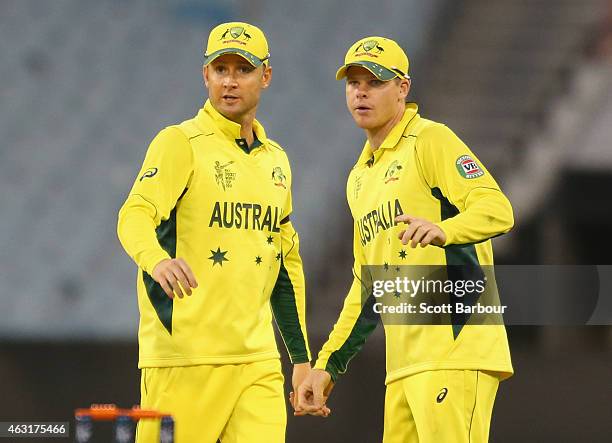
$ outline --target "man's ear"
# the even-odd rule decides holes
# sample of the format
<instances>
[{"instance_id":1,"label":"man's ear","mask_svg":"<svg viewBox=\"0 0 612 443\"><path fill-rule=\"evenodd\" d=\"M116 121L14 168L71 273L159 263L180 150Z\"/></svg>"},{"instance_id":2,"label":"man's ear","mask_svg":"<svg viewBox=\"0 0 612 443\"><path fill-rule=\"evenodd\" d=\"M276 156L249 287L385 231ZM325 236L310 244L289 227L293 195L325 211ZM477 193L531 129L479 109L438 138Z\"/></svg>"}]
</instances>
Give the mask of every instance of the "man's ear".
<instances>
[{"instance_id":1,"label":"man's ear","mask_svg":"<svg viewBox=\"0 0 612 443\"><path fill-rule=\"evenodd\" d=\"M270 66L263 65L264 70L263 71L262 77L263 81L262 87L263 89L267 88L270 84L272 77L272 67Z\"/></svg>"},{"instance_id":2,"label":"man's ear","mask_svg":"<svg viewBox=\"0 0 612 443\"><path fill-rule=\"evenodd\" d=\"M412 80L403 78L399 80L401 80L400 87L400 99L404 101L405 101L409 93L411 85L411 81Z\"/></svg>"},{"instance_id":3,"label":"man's ear","mask_svg":"<svg viewBox=\"0 0 612 443\"><path fill-rule=\"evenodd\" d=\"M405 85L405 94L404 99L407 97L410 91L411 87L411 80L409 79L405 79L405 81L403 82Z\"/></svg>"},{"instance_id":4,"label":"man's ear","mask_svg":"<svg viewBox=\"0 0 612 443\"><path fill-rule=\"evenodd\" d=\"M208 88L208 65L203 65L203 68L202 73L205 86Z\"/></svg>"}]
</instances>

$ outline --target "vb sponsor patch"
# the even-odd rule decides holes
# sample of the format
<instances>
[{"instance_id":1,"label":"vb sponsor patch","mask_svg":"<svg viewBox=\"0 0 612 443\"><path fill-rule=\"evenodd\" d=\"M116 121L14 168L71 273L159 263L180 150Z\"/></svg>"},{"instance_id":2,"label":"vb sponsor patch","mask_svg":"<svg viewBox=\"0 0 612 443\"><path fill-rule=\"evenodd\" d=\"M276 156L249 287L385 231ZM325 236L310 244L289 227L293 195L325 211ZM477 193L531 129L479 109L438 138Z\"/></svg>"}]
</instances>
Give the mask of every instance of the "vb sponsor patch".
<instances>
[{"instance_id":1,"label":"vb sponsor patch","mask_svg":"<svg viewBox=\"0 0 612 443\"><path fill-rule=\"evenodd\" d=\"M457 169L461 176L467 179L471 179L483 176L484 172L475 160L469 155L464 155L457 158L456 165Z\"/></svg>"}]
</instances>

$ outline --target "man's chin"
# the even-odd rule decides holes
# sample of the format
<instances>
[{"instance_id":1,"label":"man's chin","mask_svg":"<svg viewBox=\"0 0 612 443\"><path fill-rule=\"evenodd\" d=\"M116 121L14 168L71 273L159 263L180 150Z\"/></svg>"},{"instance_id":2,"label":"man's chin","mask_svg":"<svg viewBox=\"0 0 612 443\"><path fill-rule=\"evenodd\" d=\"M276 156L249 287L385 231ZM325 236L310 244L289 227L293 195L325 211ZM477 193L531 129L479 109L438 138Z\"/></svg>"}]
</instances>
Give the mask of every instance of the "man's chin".
<instances>
[{"instance_id":1,"label":"man's chin","mask_svg":"<svg viewBox=\"0 0 612 443\"><path fill-rule=\"evenodd\" d=\"M365 118L367 117L353 115L353 119L354 119L356 125L360 128L365 130L375 127L372 123L371 119Z\"/></svg>"},{"instance_id":2,"label":"man's chin","mask_svg":"<svg viewBox=\"0 0 612 443\"><path fill-rule=\"evenodd\" d=\"M217 109L221 114L230 120L235 121L239 121L241 117L244 113L239 106L229 105L222 103L220 103Z\"/></svg>"}]
</instances>

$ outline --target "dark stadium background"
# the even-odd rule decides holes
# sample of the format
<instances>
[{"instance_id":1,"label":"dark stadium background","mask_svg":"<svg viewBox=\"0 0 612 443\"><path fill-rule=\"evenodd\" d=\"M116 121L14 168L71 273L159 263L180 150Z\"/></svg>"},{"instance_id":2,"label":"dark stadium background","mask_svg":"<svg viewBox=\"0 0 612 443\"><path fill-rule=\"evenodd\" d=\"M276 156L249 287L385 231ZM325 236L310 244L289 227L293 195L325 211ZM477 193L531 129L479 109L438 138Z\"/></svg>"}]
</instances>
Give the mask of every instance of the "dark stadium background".
<instances>
[{"instance_id":1,"label":"dark stadium background","mask_svg":"<svg viewBox=\"0 0 612 443\"><path fill-rule=\"evenodd\" d=\"M323 343L339 311L350 280L352 226L344 194L346 175L361 149L363 135L353 125L345 108L343 86L332 77L350 43L367 34L395 38L409 53L413 83L412 95L424 116L446 123L472 148L498 180L514 205L516 226L510 234L494 241L496 264L610 265L612 222L612 3L608 0L413 0L284 2L280 0L156 1L4 0L0 5L0 208L0 421L70 421L74 408L96 403L136 404L139 396L136 333L138 316L134 288L136 268L122 251L115 235L116 214L137 171L149 141L164 126L191 117L206 98L200 75L204 41L213 24L238 19L258 24L269 37L274 78L258 113L270 136L284 145L292 161L294 177L294 221L300 233L308 288L308 325L313 352ZM491 442L608 441L612 432L610 405L612 398L612 317L607 313L596 326L508 326L515 376L500 385L491 428ZM328 419L288 417L287 442L372 442L381 441L384 393L384 339L380 326L335 388L329 404L334 414ZM559 302L568 311L579 308L581 293L558 299L552 288L529 301L542 309ZM103 427L97 441L109 441L110 427ZM612 294L603 291L599 296L609 301ZM287 380L291 371L283 354Z\"/></svg>"}]
</instances>

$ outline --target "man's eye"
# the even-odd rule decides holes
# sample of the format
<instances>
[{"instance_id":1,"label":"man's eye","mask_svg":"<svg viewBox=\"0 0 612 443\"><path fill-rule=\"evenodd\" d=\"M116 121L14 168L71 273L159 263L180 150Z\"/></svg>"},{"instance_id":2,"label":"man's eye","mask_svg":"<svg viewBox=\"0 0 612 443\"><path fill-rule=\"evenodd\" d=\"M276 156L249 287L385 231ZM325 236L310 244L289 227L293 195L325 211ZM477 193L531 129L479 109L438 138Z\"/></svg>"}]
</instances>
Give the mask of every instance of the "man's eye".
<instances>
[{"instance_id":1,"label":"man's eye","mask_svg":"<svg viewBox=\"0 0 612 443\"><path fill-rule=\"evenodd\" d=\"M245 73L249 73L253 71L255 69L251 66L245 66L247 65L240 67L240 72Z\"/></svg>"},{"instance_id":2,"label":"man's eye","mask_svg":"<svg viewBox=\"0 0 612 443\"><path fill-rule=\"evenodd\" d=\"M223 73L225 71L225 67L221 66L216 66L215 68L215 72L219 73Z\"/></svg>"},{"instance_id":3,"label":"man's eye","mask_svg":"<svg viewBox=\"0 0 612 443\"><path fill-rule=\"evenodd\" d=\"M370 83L371 86L377 87L382 85L384 83L380 80L371 80Z\"/></svg>"}]
</instances>

